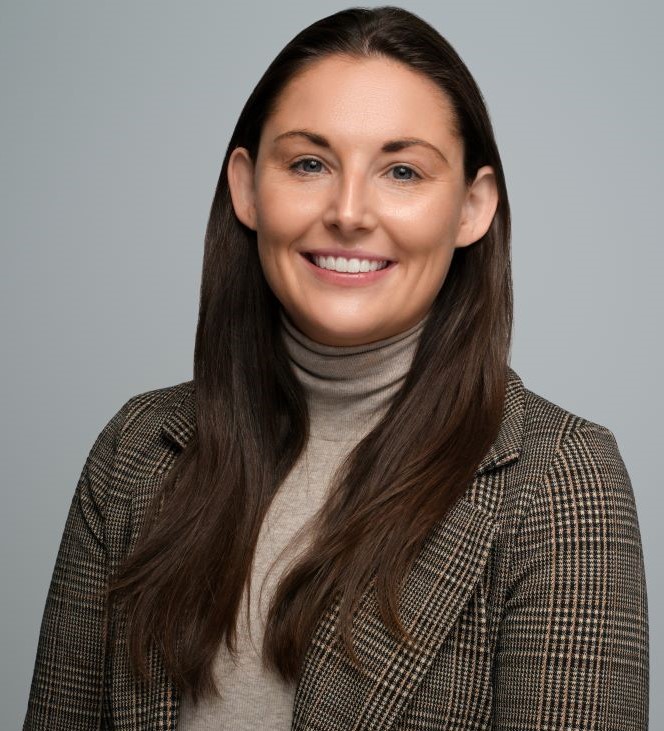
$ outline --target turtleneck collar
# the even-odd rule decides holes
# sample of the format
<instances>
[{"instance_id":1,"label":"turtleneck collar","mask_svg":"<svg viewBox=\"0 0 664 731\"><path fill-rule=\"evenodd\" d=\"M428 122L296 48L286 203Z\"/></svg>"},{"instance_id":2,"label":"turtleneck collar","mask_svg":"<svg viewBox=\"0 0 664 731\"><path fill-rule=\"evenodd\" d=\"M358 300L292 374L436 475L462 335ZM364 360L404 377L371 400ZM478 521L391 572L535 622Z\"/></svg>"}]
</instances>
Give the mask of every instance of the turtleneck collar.
<instances>
[{"instance_id":1,"label":"turtleneck collar","mask_svg":"<svg viewBox=\"0 0 664 731\"><path fill-rule=\"evenodd\" d=\"M408 371L428 315L409 329L390 337L367 344L354 346L329 346L314 341L297 328L282 308L280 308L281 332L294 372L304 387L309 409L311 424L311 436L330 441L357 441L369 432L388 408L392 399L402 384Z\"/></svg>"}]
</instances>

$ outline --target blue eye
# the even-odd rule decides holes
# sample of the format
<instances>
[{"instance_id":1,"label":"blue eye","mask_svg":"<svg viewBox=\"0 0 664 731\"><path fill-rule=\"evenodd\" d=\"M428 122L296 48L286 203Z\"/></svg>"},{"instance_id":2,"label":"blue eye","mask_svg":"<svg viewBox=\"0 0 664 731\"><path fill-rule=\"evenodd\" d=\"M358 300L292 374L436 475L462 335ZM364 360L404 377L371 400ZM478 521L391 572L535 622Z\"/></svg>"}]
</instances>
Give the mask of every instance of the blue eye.
<instances>
[{"instance_id":1,"label":"blue eye","mask_svg":"<svg viewBox=\"0 0 664 731\"><path fill-rule=\"evenodd\" d=\"M293 170L296 174L305 175L311 173L316 173L321 171L321 169L314 166L322 166L322 163L314 158L302 158L291 165L289 169ZM305 164L304 169L300 167L304 162Z\"/></svg>"},{"instance_id":2,"label":"blue eye","mask_svg":"<svg viewBox=\"0 0 664 731\"><path fill-rule=\"evenodd\" d=\"M396 180L407 182L421 177L413 169L408 166L404 165L397 165L390 169L398 172L398 176L393 178ZM402 175L403 173L412 175L412 177L403 177Z\"/></svg>"}]
</instances>

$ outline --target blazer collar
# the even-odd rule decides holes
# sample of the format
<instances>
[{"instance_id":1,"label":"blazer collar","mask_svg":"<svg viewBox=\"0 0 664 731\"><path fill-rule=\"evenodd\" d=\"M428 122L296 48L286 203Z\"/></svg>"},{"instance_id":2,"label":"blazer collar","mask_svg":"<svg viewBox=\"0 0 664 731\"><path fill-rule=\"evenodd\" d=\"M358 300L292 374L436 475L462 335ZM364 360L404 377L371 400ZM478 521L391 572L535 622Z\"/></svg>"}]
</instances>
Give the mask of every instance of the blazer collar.
<instances>
[{"instance_id":1,"label":"blazer collar","mask_svg":"<svg viewBox=\"0 0 664 731\"><path fill-rule=\"evenodd\" d=\"M512 368L508 366L508 374L502 418L497 437L477 467L476 476L497 467L505 465L517 459L522 449L524 416L525 408L525 390L522 380Z\"/></svg>"},{"instance_id":2,"label":"blazer collar","mask_svg":"<svg viewBox=\"0 0 664 731\"><path fill-rule=\"evenodd\" d=\"M371 586L365 591L353 624L354 647L363 669L359 671L350 664L337 639L338 598L329 606L320 619L309 646L295 694L292 729L298 731L380 728L385 731L392 726L416 689L475 588L485 567L498 526L497 514L502 501L502 481L478 477L518 459L521 450L525 404L525 391L521 378L509 367L503 414L498 436L478 466L472 488L455 503L446 517L431 531L406 580L400 602L403 621L415 643L411 647L394 639L381 619ZM163 426L164 433L177 445L184 447L195 430L193 383L188 381L183 398L168 416ZM168 701L171 705L178 695L168 686Z\"/></svg>"},{"instance_id":3,"label":"blazer collar","mask_svg":"<svg viewBox=\"0 0 664 731\"><path fill-rule=\"evenodd\" d=\"M176 445L181 448L185 447L196 430L195 397L194 381L190 380L181 385L185 392L168 414L162 426L162 432Z\"/></svg>"}]
</instances>

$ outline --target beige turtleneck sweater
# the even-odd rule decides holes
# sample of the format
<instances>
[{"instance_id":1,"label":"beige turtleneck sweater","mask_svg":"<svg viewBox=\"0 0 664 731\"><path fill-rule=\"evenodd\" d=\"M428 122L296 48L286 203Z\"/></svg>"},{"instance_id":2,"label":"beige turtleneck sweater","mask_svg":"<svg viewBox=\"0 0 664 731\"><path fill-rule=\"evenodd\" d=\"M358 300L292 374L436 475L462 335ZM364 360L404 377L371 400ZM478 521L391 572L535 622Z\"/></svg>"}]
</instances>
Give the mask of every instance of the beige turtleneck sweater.
<instances>
[{"instance_id":1,"label":"beige turtleneck sweater","mask_svg":"<svg viewBox=\"0 0 664 731\"><path fill-rule=\"evenodd\" d=\"M178 731L216 731L220 729L288 731L291 726L295 685L284 683L280 677L262 666L260 655L266 611L279 577L291 560L304 548L310 536L305 527L323 504L333 473L356 443L371 430L386 410L409 369L426 317L409 329L392 337L361 346L327 346L314 341L302 333L281 309L282 334L295 373L305 390L311 421L310 439L306 448L275 496L263 523L257 544L251 580L250 605L250 624L246 623L246 590L238 623L238 657L234 660L222 642L214 667L214 675L221 697L203 700L195 706L185 694L182 698Z\"/></svg>"}]
</instances>

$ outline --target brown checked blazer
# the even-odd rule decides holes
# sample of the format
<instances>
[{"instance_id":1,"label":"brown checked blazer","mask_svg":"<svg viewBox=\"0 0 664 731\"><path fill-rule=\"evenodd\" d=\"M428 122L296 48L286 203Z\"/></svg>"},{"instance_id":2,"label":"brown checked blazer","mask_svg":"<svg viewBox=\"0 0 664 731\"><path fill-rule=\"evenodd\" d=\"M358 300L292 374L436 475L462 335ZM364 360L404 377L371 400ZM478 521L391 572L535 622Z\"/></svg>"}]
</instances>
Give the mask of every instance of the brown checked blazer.
<instances>
[{"instance_id":1,"label":"brown checked blazer","mask_svg":"<svg viewBox=\"0 0 664 731\"><path fill-rule=\"evenodd\" d=\"M413 650L395 641L381 621L370 586L353 623L357 651L365 670L355 671L333 637L338 607L331 604L319 621L295 692L293 731L435 731L555 731L643 731L648 725L649 649L647 599L641 539L632 485L611 430L571 413L526 389L511 368L499 436L480 464L468 490L430 534L407 579L400 604L404 622L417 641ZM132 396L108 422L91 448L73 497L44 610L24 731L175 730L178 722L179 693L165 673L158 651L152 649L150 686L132 680L125 648L125 621L117 609L105 617L103 600L93 597L104 588L109 573L134 546L149 500L195 430L193 381Z\"/></svg>"}]
</instances>

